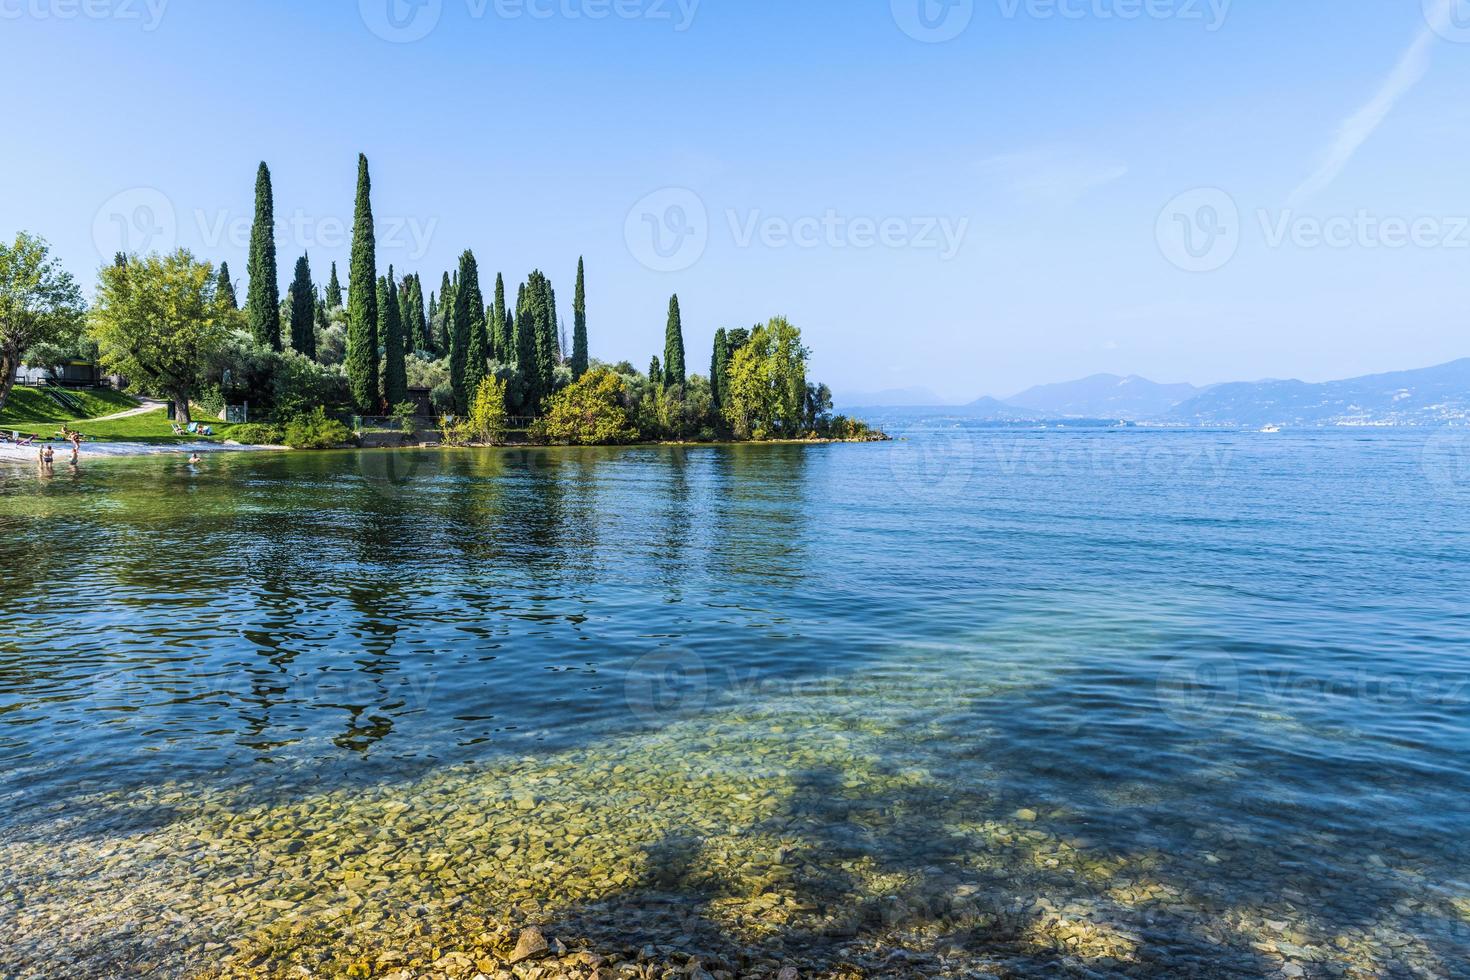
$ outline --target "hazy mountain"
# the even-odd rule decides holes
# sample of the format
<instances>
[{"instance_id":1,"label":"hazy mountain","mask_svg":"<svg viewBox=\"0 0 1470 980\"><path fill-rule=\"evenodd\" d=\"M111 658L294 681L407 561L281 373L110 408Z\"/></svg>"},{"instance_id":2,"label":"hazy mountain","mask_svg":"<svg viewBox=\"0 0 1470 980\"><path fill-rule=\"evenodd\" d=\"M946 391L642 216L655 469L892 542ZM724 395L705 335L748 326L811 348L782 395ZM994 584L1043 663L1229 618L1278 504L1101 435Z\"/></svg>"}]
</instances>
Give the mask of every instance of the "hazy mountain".
<instances>
[{"instance_id":1,"label":"hazy mountain","mask_svg":"<svg viewBox=\"0 0 1470 980\"><path fill-rule=\"evenodd\" d=\"M1166 414L1176 406L1200 394L1200 389L1188 384L1161 384L1136 376L1124 377L1108 374L1099 374L1076 381L1034 387L1006 400L1012 405L1061 417L1113 418L1131 420L1155 418Z\"/></svg>"},{"instance_id":2,"label":"hazy mountain","mask_svg":"<svg viewBox=\"0 0 1470 980\"><path fill-rule=\"evenodd\" d=\"M918 407L937 406L942 404L942 400L929 389L920 387L889 389L873 392L862 392L844 393L834 399L839 407Z\"/></svg>"},{"instance_id":3,"label":"hazy mountain","mask_svg":"<svg viewBox=\"0 0 1470 980\"><path fill-rule=\"evenodd\" d=\"M1470 358L1432 367L1315 384L1295 380L1221 384L1174 408L1167 417L1172 421L1195 424L1256 425L1325 425L1370 424L1423 425L1470 421Z\"/></svg>"}]
</instances>

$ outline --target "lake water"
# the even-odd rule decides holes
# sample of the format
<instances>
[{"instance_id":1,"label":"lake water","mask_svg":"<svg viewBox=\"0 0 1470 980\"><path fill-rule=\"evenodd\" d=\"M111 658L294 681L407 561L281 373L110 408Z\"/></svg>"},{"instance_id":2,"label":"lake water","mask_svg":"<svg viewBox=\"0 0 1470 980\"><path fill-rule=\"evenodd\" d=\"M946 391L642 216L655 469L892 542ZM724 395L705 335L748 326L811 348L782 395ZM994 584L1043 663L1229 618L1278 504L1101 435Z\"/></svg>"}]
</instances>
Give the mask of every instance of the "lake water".
<instances>
[{"instance_id":1,"label":"lake water","mask_svg":"<svg viewBox=\"0 0 1470 980\"><path fill-rule=\"evenodd\" d=\"M1029 431L896 419L893 444L399 453L249 454L88 462L45 479L28 465L0 471L0 976L194 975L248 970L376 976L430 962L457 976L529 922L570 944L701 956L711 970L770 976L784 962L821 976L846 963L873 975L1056 975L1070 969L1176 976L1470 976L1470 435L1396 430L1256 433L1106 429Z\"/></svg>"}]
</instances>

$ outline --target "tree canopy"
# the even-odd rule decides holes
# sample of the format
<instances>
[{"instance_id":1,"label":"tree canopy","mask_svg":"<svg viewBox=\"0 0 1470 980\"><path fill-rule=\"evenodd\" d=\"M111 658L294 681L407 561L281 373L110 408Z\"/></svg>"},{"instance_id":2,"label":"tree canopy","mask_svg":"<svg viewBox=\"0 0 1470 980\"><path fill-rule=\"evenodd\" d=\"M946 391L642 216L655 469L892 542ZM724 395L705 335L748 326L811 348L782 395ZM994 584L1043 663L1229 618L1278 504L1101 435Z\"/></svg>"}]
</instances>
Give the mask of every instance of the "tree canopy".
<instances>
[{"instance_id":1,"label":"tree canopy","mask_svg":"<svg viewBox=\"0 0 1470 980\"><path fill-rule=\"evenodd\" d=\"M218 300L218 282L212 264L197 261L189 251L181 249L167 256L152 255L130 259L125 267L109 266L101 269L98 295L88 320L88 333L98 346L103 364L135 385L167 395L175 404L179 420L190 420L189 400L199 389L205 364L222 345L238 315Z\"/></svg>"},{"instance_id":2,"label":"tree canopy","mask_svg":"<svg viewBox=\"0 0 1470 980\"><path fill-rule=\"evenodd\" d=\"M45 240L20 232L10 246L0 240L0 409L4 408L14 382L15 373L29 350L40 344L67 344L73 342L81 331L85 309L80 290L73 279L50 254L49 244Z\"/></svg>"}]
</instances>

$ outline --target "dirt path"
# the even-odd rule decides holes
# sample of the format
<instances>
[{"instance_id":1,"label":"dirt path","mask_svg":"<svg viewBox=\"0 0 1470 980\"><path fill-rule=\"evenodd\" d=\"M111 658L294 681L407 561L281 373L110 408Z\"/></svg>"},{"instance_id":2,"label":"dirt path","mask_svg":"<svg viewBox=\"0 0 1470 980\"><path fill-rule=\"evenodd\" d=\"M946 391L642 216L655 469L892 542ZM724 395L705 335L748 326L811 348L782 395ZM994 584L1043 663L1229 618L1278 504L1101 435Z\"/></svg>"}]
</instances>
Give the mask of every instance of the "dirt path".
<instances>
[{"instance_id":1,"label":"dirt path","mask_svg":"<svg viewBox=\"0 0 1470 980\"><path fill-rule=\"evenodd\" d=\"M132 409L106 416L78 421L93 422L103 422L123 419L153 412L167 407L167 403L163 401L144 399L138 407Z\"/></svg>"}]
</instances>

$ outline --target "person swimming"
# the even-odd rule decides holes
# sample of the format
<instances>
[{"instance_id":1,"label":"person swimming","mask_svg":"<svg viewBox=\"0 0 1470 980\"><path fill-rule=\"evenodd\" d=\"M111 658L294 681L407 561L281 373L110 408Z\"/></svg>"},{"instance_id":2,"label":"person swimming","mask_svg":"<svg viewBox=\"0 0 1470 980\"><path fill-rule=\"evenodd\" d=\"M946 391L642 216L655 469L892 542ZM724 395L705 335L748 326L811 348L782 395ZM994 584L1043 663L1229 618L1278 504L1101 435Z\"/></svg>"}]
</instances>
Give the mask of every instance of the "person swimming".
<instances>
[{"instance_id":1,"label":"person swimming","mask_svg":"<svg viewBox=\"0 0 1470 980\"><path fill-rule=\"evenodd\" d=\"M202 462L202 457L196 452L190 456L189 463L192 465L196 465Z\"/></svg>"}]
</instances>

